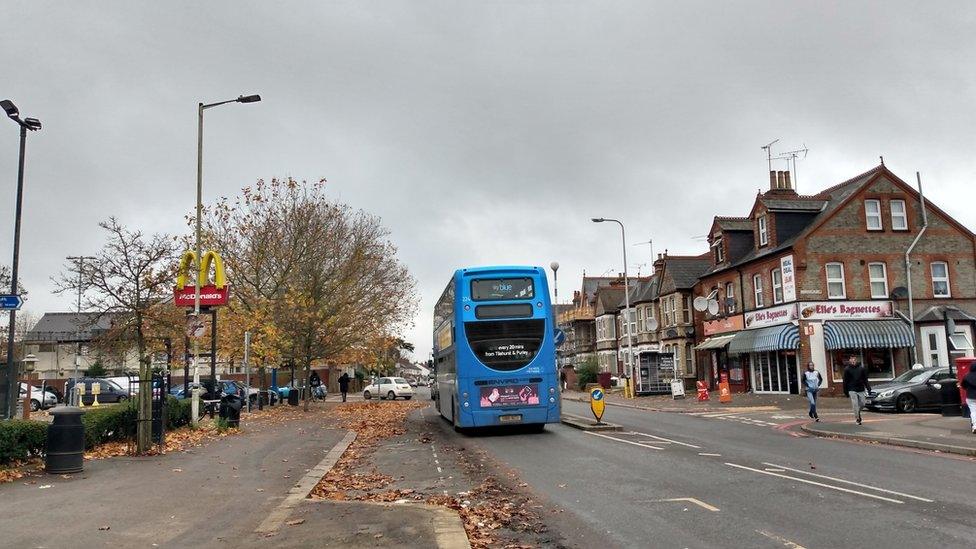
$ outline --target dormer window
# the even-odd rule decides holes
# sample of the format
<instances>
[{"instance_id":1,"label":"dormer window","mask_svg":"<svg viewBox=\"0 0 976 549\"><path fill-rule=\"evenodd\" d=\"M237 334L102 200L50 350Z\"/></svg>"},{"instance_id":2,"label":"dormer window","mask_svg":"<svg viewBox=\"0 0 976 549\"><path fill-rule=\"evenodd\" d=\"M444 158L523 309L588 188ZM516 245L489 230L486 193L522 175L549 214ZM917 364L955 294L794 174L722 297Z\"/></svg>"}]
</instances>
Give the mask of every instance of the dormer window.
<instances>
[{"instance_id":1,"label":"dormer window","mask_svg":"<svg viewBox=\"0 0 976 549\"><path fill-rule=\"evenodd\" d=\"M759 244L761 246L766 246L768 243L768 239L767 220L765 215L758 217Z\"/></svg>"},{"instance_id":2,"label":"dormer window","mask_svg":"<svg viewBox=\"0 0 976 549\"><path fill-rule=\"evenodd\" d=\"M716 264L720 264L725 261L724 252L722 245L722 241L721 237L714 239L712 244L713 250L714 259Z\"/></svg>"}]
</instances>

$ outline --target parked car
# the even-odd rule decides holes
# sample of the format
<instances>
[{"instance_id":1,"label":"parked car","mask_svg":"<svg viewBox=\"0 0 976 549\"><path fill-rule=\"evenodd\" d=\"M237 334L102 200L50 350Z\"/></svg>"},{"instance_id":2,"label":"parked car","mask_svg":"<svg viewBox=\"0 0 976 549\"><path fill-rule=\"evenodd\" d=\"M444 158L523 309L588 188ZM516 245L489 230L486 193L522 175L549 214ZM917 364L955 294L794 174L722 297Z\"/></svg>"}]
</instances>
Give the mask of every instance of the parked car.
<instances>
[{"instance_id":1,"label":"parked car","mask_svg":"<svg viewBox=\"0 0 976 549\"><path fill-rule=\"evenodd\" d=\"M116 376L100 378L112 382L127 392L132 396L138 395L139 389L139 380L138 375L134 375L130 378L129 376Z\"/></svg>"},{"instance_id":2,"label":"parked car","mask_svg":"<svg viewBox=\"0 0 976 549\"><path fill-rule=\"evenodd\" d=\"M58 402L57 397L54 393L49 390L42 392L40 388L30 385L30 407L31 411L36 411L49 408L56 406ZM21 381L19 391L19 397L21 400L27 397L28 384Z\"/></svg>"},{"instance_id":3,"label":"parked car","mask_svg":"<svg viewBox=\"0 0 976 549\"><path fill-rule=\"evenodd\" d=\"M867 409L909 413L922 410L941 409L941 388L943 384L949 383L955 386L956 382L955 375L950 373L948 368L927 368L910 370L889 381L872 384L872 389L868 394L866 405Z\"/></svg>"},{"instance_id":4,"label":"parked car","mask_svg":"<svg viewBox=\"0 0 976 549\"><path fill-rule=\"evenodd\" d=\"M260 388L246 385L246 384L240 382L236 382L244 389L252 406L256 406L258 401L258 396L260 392ZM273 405L278 403L279 397L276 391L268 389L267 391L268 395L268 402Z\"/></svg>"},{"instance_id":5,"label":"parked car","mask_svg":"<svg viewBox=\"0 0 976 549\"><path fill-rule=\"evenodd\" d=\"M70 379L66 382L65 389L65 394L70 396L76 383L83 384L85 388L85 393L82 399L83 404L88 405L93 404L95 398L92 392L94 386L99 386L100 393L98 396L98 402L102 404L123 402L129 399L128 391L123 389L113 382L105 379L86 377Z\"/></svg>"},{"instance_id":6,"label":"parked car","mask_svg":"<svg viewBox=\"0 0 976 549\"><path fill-rule=\"evenodd\" d=\"M369 385L364 388L363 395L364 399L370 399L375 395L382 399L388 399L393 400L401 397L406 400L410 400L414 393L413 389L405 379L397 377L383 377L374 379Z\"/></svg>"}]
</instances>

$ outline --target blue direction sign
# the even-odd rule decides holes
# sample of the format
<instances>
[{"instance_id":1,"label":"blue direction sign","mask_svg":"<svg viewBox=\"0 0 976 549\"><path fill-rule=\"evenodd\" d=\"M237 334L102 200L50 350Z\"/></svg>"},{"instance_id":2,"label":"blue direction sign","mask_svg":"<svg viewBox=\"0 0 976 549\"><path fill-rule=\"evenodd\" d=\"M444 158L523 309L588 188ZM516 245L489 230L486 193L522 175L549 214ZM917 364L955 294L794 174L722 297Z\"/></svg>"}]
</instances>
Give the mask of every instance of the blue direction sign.
<instances>
[{"instance_id":1,"label":"blue direction sign","mask_svg":"<svg viewBox=\"0 0 976 549\"><path fill-rule=\"evenodd\" d=\"M562 345L565 341L565 333L563 330L556 328L554 335L554 344L558 347Z\"/></svg>"},{"instance_id":2,"label":"blue direction sign","mask_svg":"<svg viewBox=\"0 0 976 549\"><path fill-rule=\"evenodd\" d=\"M0 310L19 310L22 306L24 302L23 298L19 295L11 295L0 295Z\"/></svg>"}]
</instances>

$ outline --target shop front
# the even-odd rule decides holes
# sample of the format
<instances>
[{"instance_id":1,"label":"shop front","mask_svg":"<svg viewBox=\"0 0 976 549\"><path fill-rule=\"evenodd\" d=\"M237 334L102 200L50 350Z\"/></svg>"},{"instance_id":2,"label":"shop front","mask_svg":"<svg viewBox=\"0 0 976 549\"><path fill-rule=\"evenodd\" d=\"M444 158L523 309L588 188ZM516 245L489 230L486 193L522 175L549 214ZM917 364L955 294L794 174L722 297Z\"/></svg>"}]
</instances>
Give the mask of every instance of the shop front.
<instances>
[{"instance_id":1,"label":"shop front","mask_svg":"<svg viewBox=\"0 0 976 549\"><path fill-rule=\"evenodd\" d=\"M755 393L776 394L799 394L799 385L798 350L800 346L800 336L797 324L798 312L797 303L748 312L743 315L745 329L735 334L728 346L728 356L736 356L742 365L748 367L748 382Z\"/></svg>"},{"instance_id":2,"label":"shop front","mask_svg":"<svg viewBox=\"0 0 976 549\"><path fill-rule=\"evenodd\" d=\"M702 363L706 367L700 369L704 379L708 380L711 391L716 389L723 373L728 375L730 390L735 393L740 393L748 391L749 386L743 365L738 355L729 355L728 346L737 333L743 329L743 319L742 314L730 317L704 322L703 327L703 332L706 338L695 347L701 357L706 357Z\"/></svg>"}]
</instances>

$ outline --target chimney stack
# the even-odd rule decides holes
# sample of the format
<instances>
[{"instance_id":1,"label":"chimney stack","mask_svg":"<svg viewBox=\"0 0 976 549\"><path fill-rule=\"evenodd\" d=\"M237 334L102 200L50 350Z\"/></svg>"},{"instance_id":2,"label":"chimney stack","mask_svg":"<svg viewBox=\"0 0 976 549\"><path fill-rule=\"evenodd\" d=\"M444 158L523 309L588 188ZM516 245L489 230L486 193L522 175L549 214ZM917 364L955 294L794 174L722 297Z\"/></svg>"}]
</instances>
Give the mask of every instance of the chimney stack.
<instances>
[{"instance_id":1,"label":"chimney stack","mask_svg":"<svg viewBox=\"0 0 976 549\"><path fill-rule=\"evenodd\" d=\"M769 189L772 190L777 188L777 174L774 170L769 172L770 182Z\"/></svg>"},{"instance_id":2,"label":"chimney stack","mask_svg":"<svg viewBox=\"0 0 976 549\"><path fill-rule=\"evenodd\" d=\"M784 174L783 190L784 189L792 190L792 187L790 175L790 171L786 171L782 173Z\"/></svg>"}]
</instances>

